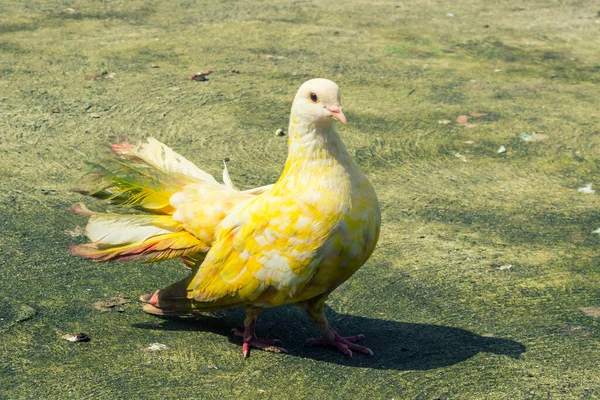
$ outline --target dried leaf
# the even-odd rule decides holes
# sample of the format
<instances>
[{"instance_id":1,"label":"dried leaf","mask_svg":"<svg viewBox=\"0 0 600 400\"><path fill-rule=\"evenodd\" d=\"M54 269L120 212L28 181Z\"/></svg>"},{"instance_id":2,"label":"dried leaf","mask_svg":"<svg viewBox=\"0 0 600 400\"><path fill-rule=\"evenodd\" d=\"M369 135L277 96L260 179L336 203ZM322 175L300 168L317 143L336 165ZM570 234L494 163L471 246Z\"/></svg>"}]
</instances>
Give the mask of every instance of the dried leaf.
<instances>
[{"instance_id":1,"label":"dried leaf","mask_svg":"<svg viewBox=\"0 0 600 400\"><path fill-rule=\"evenodd\" d=\"M527 142L534 142L541 141L549 139L549 136L544 134L540 134L532 133L531 134L527 133L522 133L521 135L521 139Z\"/></svg>"},{"instance_id":2,"label":"dried leaf","mask_svg":"<svg viewBox=\"0 0 600 400\"><path fill-rule=\"evenodd\" d=\"M286 58L286 57L278 55L267 54L265 53L260 53L259 56L266 59L277 59L277 60Z\"/></svg>"},{"instance_id":3,"label":"dried leaf","mask_svg":"<svg viewBox=\"0 0 600 400\"><path fill-rule=\"evenodd\" d=\"M85 77L86 80L97 80L112 79L114 78L114 74L113 73L103 72L102 74L98 75L90 75Z\"/></svg>"},{"instance_id":4,"label":"dried leaf","mask_svg":"<svg viewBox=\"0 0 600 400\"><path fill-rule=\"evenodd\" d=\"M600 307L581 307L578 309L588 316L593 318L596 319L600 319Z\"/></svg>"},{"instance_id":5,"label":"dried leaf","mask_svg":"<svg viewBox=\"0 0 600 400\"><path fill-rule=\"evenodd\" d=\"M95 303L94 302L94 307L98 310L102 312L106 312L117 306L127 304L131 302L130 296L122 296L118 295L113 297L108 297Z\"/></svg>"},{"instance_id":6,"label":"dried leaf","mask_svg":"<svg viewBox=\"0 0 600 400\"><path fill-rule=\"evenodd\" d=\"M72 237L79 237L84 236L86 235L86 231L84 227L80 226L76 226L75 228L65 230L62 232Z\"/></svg>"}]
</instances>

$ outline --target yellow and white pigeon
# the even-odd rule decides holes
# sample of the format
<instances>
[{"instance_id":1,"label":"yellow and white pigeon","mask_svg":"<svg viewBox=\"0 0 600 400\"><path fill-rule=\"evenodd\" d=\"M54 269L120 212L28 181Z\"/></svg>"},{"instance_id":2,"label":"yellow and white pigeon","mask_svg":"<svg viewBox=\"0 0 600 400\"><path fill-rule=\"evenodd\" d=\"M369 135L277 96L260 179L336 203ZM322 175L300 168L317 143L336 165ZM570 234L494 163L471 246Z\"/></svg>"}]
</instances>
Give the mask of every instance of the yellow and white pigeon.
<instances>
[{"instance_id":1,"label":"yellow and white pigeon","mask_svg":"<svg viewBox=\"0 0 600 400\"><path fill-rule=\"evenodd\" d=\"M150 137L146 143L113 145L114 157L94 166L97 189L86 194L110 200L114 203L146 212L126 215L91 212L81 204L73 206L71 210L89 217L86 233L92 243L71 246L70 254L96 261L140 260L150 262L180 257L193 271L188 278L142 297L145 312L161 315L186 315L243 306L246 310L245 329L234 332L243 339L243 356L247 357L252 347L277 352L285 352L277 340L258 338L254 334L257 317L264 308L294 303L305 309L324 334L324 339L308 339L313 345L329 345L350 356L353 350L372 355L372 350L354 343L364 336L341 337L329 324L323 312L326 297L362 266L374 250L380 232L380 207L373 187L349 154L334 127L334 119L346 123L340 100L340 89L333 81L313 78L300 87L292 105L289 128L289 153L283 173L276 184L239 192L233 185L225 167L222 184L165 145Z\"/></svg>"}]
</instances>

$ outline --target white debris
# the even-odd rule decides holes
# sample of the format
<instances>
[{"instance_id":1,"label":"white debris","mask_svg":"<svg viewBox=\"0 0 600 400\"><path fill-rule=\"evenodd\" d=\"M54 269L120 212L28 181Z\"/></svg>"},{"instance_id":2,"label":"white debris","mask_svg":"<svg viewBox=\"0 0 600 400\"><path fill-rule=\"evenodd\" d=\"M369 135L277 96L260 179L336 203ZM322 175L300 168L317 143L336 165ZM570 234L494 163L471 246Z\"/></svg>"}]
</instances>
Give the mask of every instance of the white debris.
<instances>
[{"instance_id":1,"label":"white debris","mask_svg":"<svg viewBox=\"0 0 600 400\"><path fill-rule=\"evenodd\" d=\"M146 348L146 350L151 351L157 351L168 350L169 348L165 344L157 343L152 343L151 345Z\"/></svg>"},{"instance_id":2,"label":"white debris","mask_svg":"<svg viewBox=\"0 0 600 400\"><path fill-rule=\"evenodd\" d=\"M458 158L462 161L465 162L467 162L467 160L465 156L457 152L453 155Z\"/></svg>"},{"instance_id":3,"label":"white debris","mask_svg":"<svg viewBox=\"0 0 600 400\"><path fill-rule=\"evenodd\" d=\"M89 342L91 339L84 333L81 333L77 334L65 334L60 337L64 339L71 342Z\"/></svg>"},{"instance_id":4,"label":"white debris","mask_svg":"<svg viewBox=\"0 0 600 400\"><path fill-rule=\"evenodd\" d=\"M507 150L505 146L503 144L497 151L498 154L501 154L506 153Z\"/></svg>"},{"instance_id":5,"label":"white debris","mask_svg":"<svg viewBox=\"0 0 600 400\"><path fill-rule=\"evenodd\" d=\"M591 194L596 192L594 191L596 190L592 189L592 184L590 183L589 182L586 186L578 188L577 191L581 193L587 194Z\"/></svg>"},{"instance_id":6,"label":"white debris","mask_svg":"<svg viewBox=\"0 0 600 400\"><path fill-rule=\"evenodd\" d=\"M600 228L597 229L591 232L592 234L596 234L600 235Z\"/></svg>"},{"instance_id":7,"label":"white debris","mask_svg":"<svg viewBox=\"0 0 600 400\"><path fill-rule=\"evenodd\" d=\"M548 135L542 134L531 133L531 134L525 132L521 134L521 139L527 142L534 142L546 140L550 137Z\"/></svg>"}]
</instances>

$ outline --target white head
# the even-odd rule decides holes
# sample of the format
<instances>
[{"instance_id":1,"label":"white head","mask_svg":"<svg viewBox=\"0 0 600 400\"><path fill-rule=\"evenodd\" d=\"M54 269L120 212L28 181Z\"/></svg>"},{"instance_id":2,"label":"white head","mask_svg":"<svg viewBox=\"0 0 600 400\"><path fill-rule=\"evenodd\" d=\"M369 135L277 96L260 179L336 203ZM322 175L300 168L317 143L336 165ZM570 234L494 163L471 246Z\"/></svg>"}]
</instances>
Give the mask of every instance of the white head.
<instances>
[{"instance_id":1,"label":"white head","mask_svg":"<svg viewBox=\"0 0 600 400\"><path fill-rule=\"evenodd\" d=\"M342 109L340 101L340 89L337 84L329 80L321 78L316 78L303 83L296 94L292 108L292 115L300 121L318 124L329 124L334 119L338 120L345 124L347 121Z\"/></svg>"}]
</instances>

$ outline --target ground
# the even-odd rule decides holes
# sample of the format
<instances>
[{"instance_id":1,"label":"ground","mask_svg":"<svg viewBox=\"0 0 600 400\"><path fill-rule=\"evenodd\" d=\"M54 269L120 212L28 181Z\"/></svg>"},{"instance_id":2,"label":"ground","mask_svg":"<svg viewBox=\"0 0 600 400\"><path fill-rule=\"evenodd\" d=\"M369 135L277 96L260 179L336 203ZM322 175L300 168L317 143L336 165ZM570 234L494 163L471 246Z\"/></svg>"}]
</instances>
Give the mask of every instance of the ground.
<instances>
[{"instance_id":1,"label":"ground","mask_svg":"<svg viewBox=\"0 0 600 400\"><path fill-rule=\"evenodd\" d=\"M152 1L133 0L79 1L40 0L2 3L0 14L0 399L165 398L314 399L489 399L600 398L600 237L592 232L600 227L600 195L576 190L590 183L600 189L600 13L596 1L418 1ZM343 335L363 333L375 356L347 358L331 350L306 346L303 340L319 333L299 309L287 307L266 311L259 321L258 334L282 339L291 354L281 355L256 351L245 361L232 328L241 326L243 315L239 310L193 319L162 320L143 313L136 296L179 279L187 273L179 262L145 265L129 263L97 264L66 255L69 243L82 243L85 219L66 210L84 197L73 192L85 172L85 162L98 160L111 141L155 136L218 177L227 156L232 179L243 189L276 181L286 158L286 137L273 134L286 127L291 100L303 80L324 76L339 83L348 124L337 129L376 188L382 205L383 225L378 247L368 263L329 298L328 316ZM62 336L85 332L92 341L73 344ZM209 69L215 70L204 82L189 79L192 74ZM93 200L87 205L99 211L107 207Z\"/></svg>"}]
</instances>

